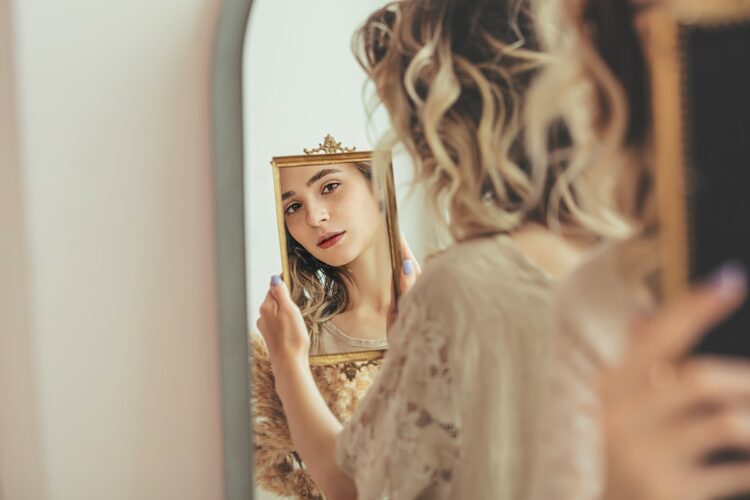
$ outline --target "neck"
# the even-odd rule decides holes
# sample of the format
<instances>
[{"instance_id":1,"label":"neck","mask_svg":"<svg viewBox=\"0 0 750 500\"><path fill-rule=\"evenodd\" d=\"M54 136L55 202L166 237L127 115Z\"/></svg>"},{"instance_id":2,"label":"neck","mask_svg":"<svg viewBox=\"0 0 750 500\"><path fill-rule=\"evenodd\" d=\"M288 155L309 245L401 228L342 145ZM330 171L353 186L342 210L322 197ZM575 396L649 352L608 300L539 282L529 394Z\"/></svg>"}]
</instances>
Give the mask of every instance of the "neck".
<instances>
[{"instance_id":1,"label":"neck","mask_svg":"<svg viewBox=\"0 0 750 500\"><path fill-rule=\"evenodd\" d=\"M527 258L546 273L551 276L558 279L563 278L579 264L582 258L592 246L592 241L581 238L566 237L536 222L527 222L512 234L511 237L516 245Z\"/></svg>"},{"instance_id":2,"label":"neck","mask_svg":"<svg viewBox=\"0 0 750 500\"><path fill-rule=\"evenodd\" d=\"M350 299L350 309L364 309L383 314L388 310L392 297L392 272L389 239L385 221L383 221L375 235L373 242L365 251L347 266L352 278L352 283L347 282L347 289Z\"/></svg>"}]
</instances>

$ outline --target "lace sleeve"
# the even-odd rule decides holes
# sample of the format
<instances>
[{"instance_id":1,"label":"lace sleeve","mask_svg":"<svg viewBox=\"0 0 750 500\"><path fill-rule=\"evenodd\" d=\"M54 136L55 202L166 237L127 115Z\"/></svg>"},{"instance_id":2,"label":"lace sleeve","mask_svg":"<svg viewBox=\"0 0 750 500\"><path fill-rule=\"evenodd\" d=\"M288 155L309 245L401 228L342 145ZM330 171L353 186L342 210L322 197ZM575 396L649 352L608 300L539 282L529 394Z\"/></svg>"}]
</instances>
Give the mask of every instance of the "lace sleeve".
<instances>
[{"instance_id":1,"label":"lace sleeve","mask_svg":"<svg viewBox=\"0 0 750 500\"><path fill-rule=\"evenodd\" d=\"M356 481L359 498L448 498L455 464L458 456L460 432L456 405L454 373L449 360L453 353L446 330L449 326L443 318L412 300L401 312L390 333L391 346L380 374L339 437L337 444L337 463Z\"/></svg>"}]
</instances>

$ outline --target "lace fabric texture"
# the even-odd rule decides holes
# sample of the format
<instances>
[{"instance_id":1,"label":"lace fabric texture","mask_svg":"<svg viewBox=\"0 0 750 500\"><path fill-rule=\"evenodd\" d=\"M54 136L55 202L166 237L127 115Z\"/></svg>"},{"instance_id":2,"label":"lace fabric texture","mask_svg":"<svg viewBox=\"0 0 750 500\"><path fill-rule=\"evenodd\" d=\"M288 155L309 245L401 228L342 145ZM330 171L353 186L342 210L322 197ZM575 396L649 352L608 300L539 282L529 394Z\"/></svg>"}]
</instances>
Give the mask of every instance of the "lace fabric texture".
<instances>
[{"instance_id":1,"label":"lace fabric texture","mask_svg":"<svg viewBox=\"0 0 750 500\"><path fill-rule=\"evenodd\" d=\"M337 440L337 463L355 480L360 499L463 498L524 499L536 457L537 415L544 385L547 348L551 326L551 305L554 283L525 259L509 238L498 236L457 244L431 260L414 289L403 299L397 320L389 335L390 349L380 374Z\"/></svg>"},{"instance_id":2,"label":"lace fabric texture","mask_svg":"<svg viewBox=\"0 0 750 500\"><path fill-rule=\"evenodd\" d=\"M317 341L311 346L310 355L344 353L373 350L380 350L387 349L388 343L387 339L377 340L368 340L355 338L348 335L334 324L332 321L326 321L320 325Z\"/></svg>"},{"instance_id":3,"label":"lace fabric texture","mask_svg":"<svg viewBox=\"0 0 750 500\"><path fill-rule=\"evenodd\" d=\"M555 307L556 328L550 361L551 375L542 412L542 444L538 452L539 460L533 476L532 499L589 500L600 498L604 485L604 448L601 427L601 404L595 384L603 372L623 355L628 339L628 327L634 314L649 305L638 298L622 275L622 253L628 251L627 243L606 247L577 270L561 287Z\"/></svg>"},{"instance_id":4,"label":"lace fabric texture","mask_svg":"<svg viewBox=\"0 0 750 500\"><path fill-rule=\"evenodd\" d=\"M281 402L275 390L273 375L265 346L259 334L252 334L251 339L253 391L251 401L251 407L253 416L255 481L263 490L282 496L303 499L322 499L323 497L294 450L288 426ZM384 360L348 362L335 365L311 367L315 381L329 407L339 420L344 422L350 418L355 408L374 379Z\"/></svg>"}]
</instances>

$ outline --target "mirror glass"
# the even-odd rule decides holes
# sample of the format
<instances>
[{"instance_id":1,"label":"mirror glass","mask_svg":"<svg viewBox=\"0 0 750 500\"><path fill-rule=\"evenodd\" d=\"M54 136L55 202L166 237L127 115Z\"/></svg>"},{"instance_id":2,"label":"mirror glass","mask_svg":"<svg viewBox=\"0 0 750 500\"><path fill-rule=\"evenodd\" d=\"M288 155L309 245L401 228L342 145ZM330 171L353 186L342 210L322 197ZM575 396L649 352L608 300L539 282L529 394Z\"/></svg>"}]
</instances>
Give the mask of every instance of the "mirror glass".
<instances>
[{"instance_id":1,"label":"mirror glass","mask_svg":"<svg viewBox=\"0 0 750 500\"><path fill-rule=\"evenodd\" d=\"M287 283L294 284L291 253L297 248L287 244L296 227L287 232L285 216L290 226L305 216L304 207L335 196L338 187L356 186L361 195L352 199L359 208L348 210L343 203L330 209L327 215L316 212L329 225L298 237L311 251L310 270L322 264L337 268L363 264L356 272L360 284L370 275L369 291L381 290L380 299L367 302L382 305L400 264L392 252L401 232L419 263L442 244L426 214L423 191L411 187L412 168L407 154L380 141L389 132L389 119L382 107L373 106L374 89L352 52L352 37L368 16L385 2L378 0L341 1L254 0L247 29L243 59L243 112L247 299L248 323L254 330L259 308L268 291L270 275L285 273ZM322 342L312 349L311 366L325 400L343 422L347 419L375 376L382 359L367 360L368 356L383 356L387 318L381 306L377 312L359 318L339 312L322 322L338 341L346 336L375 344L350 345L346 342ZM286 497L315 498L315 488L293 448L267 365L257 363L253 387L255 402L254 428L256 499L274 498L267 491ZM322 169L340 170L311 184L318 199L306 198L285 215L279 207L289 207L293 199L280 200L288 190L308 195L307 182ZM323 306L307 317L310 323L315 315L324 318L338 308L335 295L301 291L300 296L317 296ZM330 134L342 149L326 147L325 135ZM327 280L319 274L307 283ZM333 239L317 241L328 233ZM331 186L331 181L341 181L341 186ZM383 178L374 177L381 170Z\"/></svg>"},{"instance_id":2,"label":"mirror glass","mask_svg":"<svg viewBox=\"0 0 750 500\"><path fill-rule=\"evenodd\" d=\"M377 150L389 129L389 120L384 108L371 106L376 91L353 55L352 36L369 15L385 2L379 1L339 2L334 0L277 2L270 0L254 0L250 15L243 58L243 98L245 170L246 277L248 285L248 325L255 325L259 307L267 293L270 275L282 273L282 261L275 212L273 169L268 165L273 156L304 155L304 149L315 149L329 132L344 147L356 147L356 151ZM407 153L398 147L392 150L392 163L399 227L415 257L424 265L424 257L441 246L435 227L428 222L423 193L420 188L411 189L412 166Z\"/></svg>"}]
</instances>

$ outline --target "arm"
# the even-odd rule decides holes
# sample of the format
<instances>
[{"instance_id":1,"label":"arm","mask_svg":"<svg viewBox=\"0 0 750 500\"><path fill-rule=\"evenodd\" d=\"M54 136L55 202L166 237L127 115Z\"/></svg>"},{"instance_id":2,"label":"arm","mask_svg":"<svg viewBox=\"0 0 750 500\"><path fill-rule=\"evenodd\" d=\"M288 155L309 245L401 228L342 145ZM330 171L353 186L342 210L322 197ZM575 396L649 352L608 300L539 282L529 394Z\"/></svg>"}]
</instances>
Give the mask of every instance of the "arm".
<instances>
[{"instance_id":1,"label":"arm","mask_svg":"<svg viewBox=\"0 0 750 500\"><path fill-rule=\"evenodd\" d=\"M356 487L352 479L339 468L335 461L335 441L342 427L323 399L315 383L308 364L309 346L309 337L300 311L291 300L287 287L277 279L273 279L270 291L260 309L261 314L257 324L266 341L276 382L276 390L282 402L294 445L317 485L332 500L356 498Z\"/></svg>"},{"instance_id":2,"label":"arm","mask_svg":"<svg viewBox=\"0 0 750 500\"><path fill-rule=\"evenodd\" d=\"M275 365L276 389L283 404L293 442L296 449L316 483L328 498L335 500L340 499L357 498L354 481L338 467L335 461L335 440L343 427L327 406L314 381L308 364L289 362Z\"/></svg>"}]
</instances>

